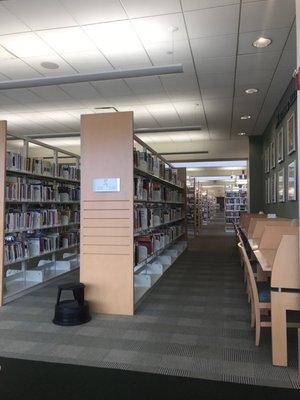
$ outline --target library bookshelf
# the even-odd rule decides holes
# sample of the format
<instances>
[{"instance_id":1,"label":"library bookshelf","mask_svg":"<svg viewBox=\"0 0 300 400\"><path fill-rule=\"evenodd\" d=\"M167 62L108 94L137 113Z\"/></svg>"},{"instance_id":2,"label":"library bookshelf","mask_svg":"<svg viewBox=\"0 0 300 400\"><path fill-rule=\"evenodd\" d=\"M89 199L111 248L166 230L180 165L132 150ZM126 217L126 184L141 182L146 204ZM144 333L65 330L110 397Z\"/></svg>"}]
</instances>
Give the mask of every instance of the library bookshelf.
<instances>
[{"instance_id":1,"label":"library bookshelf","mask_svg":"<svg viewBox=\"0 0 300 400\"><path fill-rule=\"evenodd\" d=\"M81 185L82 189L81 204L81 237L80 244L81 264L80 268L81 282L86 283L86 297L94 312L115 314L132 315L140 302L184 250L186 246L187 231L186 226L186 169L173 169L165 160L133 134L133 112L118 112L112 113L81 115Z\"/></svg>"},{"instance_id":2,"label":"library bookshelf","mask_svg":"<svg viewBox=\"0 0 300 400\"><path fill-rule=\"evenodd\" d=\"M7 125L6 121L0 121L1 147L2 154L0 167L2 184L0 193L1 227L1 238L3 245L0 246L1 305L20 296L37 287L46 284L48 281L79 267L79 235L80 213L80 157L67 151L54 147L33 139L12 135L7 132Z\"/></svg>"}]
</instances>

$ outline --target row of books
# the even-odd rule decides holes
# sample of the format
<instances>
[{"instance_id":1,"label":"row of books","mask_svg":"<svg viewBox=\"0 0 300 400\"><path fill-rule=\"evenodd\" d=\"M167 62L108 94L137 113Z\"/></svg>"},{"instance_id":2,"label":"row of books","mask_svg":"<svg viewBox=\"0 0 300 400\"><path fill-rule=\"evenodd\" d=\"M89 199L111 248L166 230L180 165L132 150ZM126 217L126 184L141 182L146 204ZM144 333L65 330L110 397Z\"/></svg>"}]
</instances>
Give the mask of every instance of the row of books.
<instances>
[{"instance_id":1,"label":"row of books","mask_svg":"<svg viewBox=\"0 0 300 400\"><path fill-rule=\"evenodd\" d=\"M159 229L151 234L140 236L136 238L134 243L135 259L135 264L138 264L154 254L159 251L165 248L169 244L182 234L184 228L180 225L176 225L163 229Z\"/></svg>"},{"instance_id":2,"label":"row of books","mask_svg":"<svg viewBox=\"0 0 300 400\"><path fill-rule=\"evenodd\" d=\"M226 191L225 197L230 198L247 197L247 192L243 190L239 190L241 191Z\"/></svg>"},{"instance_id":3,"label":"row of books","mask_svg":"<svg viewBox=\"0 0 300 400\"><path fill-rule=\"evenodd\" d=\"M134 147L134 164L135 168L137 168L141 170L149 173L167 181L176 185L182 186L182 182L178 178L177 170L172 168L171 168L156 155L151 153L145 148L138 150Z\"/></svg>"},{"instance_id":4,"label":"row of books","mask_svg":"<svg viewBox=\"0 0 300 400\"><path fill-rule=\"evenodd\" d=\"M246 204L239 204L235 205L226 205L226 209L224 210L229 211L245 211L246 209Z\"/></svg>"},{"instance_id":5,"label":"row of books","mask_svg":"<svg viewBox=\"0 0 300 400\"><path fill-rule=\"evenodd\" d=\"M225 200L225 204L226 206L230 204L247 204L247 198L245 197L239 197L237 198L226 198Z\"/></svg>"},{"instance_id":6,"label":"row of books","mask_svg":"<svg viewBox=\"0 0 300 400\"><path fill-rule=\"evenodd\" d=\"M58 164L58 170L57 175L65 179L72 180L79 180L80 178L80 171L76 166L65 164Z\"/></svg>"},{"instance_id":7,"label":"row of books","mask_svg":"<svg viewBox=\"0 0 300 400\"><path fill-rule=\"evenodd\" d=\"M75 187L71 185L64 185L56 183L52 184L45 183L39 180L30 179L25 177L7 176L6 181L6 199L16 201L59 201L63 202L70 201L79 201L80 197L80 191L79 187Z\"/></svg>"},{"instance_id":8,"label":"row of books","mask_svg":"<svg viewBox=\"0 0 300 400\"><path fill-rule=\"evenodd\" d=\"M180 219L182 216L182 209L178 208L146 207L135 207L134 212L134 229L137 231L155 227L165 223Z\"/></svg>"},{"instance_id":9,"label":"row of books","mask_svg":"<svg viewBox=\"0 0 300 400\"><path fill-rule=\"evenodd\" d=\"M56 165L54 162L40 158L25 157L19 153L8 151L6 159L6 166L8 170L28 172L39 175L52 176L56 176L61 177L65 179L75 180L79 180L79 170L76 166L67 164L58 164L56 169Z\"/></svg>"},{"instance_id":10,"label":"row of books","mask_svg":"<svg viewBox=\"0 0 300 400\"><path fill-rule=\"evenodd\" d=\"M183 202L182 192L178 190L168 187L160 183L144 177L140 176L134 176L134 200L153 201L159 201L166 202L164 201L175 202Z\"/></svg>"},{"instance_id":11,"label":"row of books","mask_svg":"<svg viewBox=\"0 0 300 400\"><path fill-rule=\"evenodd\" d=\"M5 236L4 255L5 263L13 262L20 260L24 258L28 258L38 256L44 253L61 249L77 244L79 241L79 230L74 230L61 233L52 233L45 235L36 236L30 237L24 237L20 235L12 236Z\"/></svg>"},{"instance_id":12,"label":"row of books","mask_svg":"<svg viewBox=\"0 0 300 400\"><path fill-rule=\"evenodd\" d=\"M65 209L61 208L61 209L52 208L50 209L38 209L30 210L22 212L12 209L6 211L5 216L5 229L7 230L26 229L30 230L35 229L41 229L44 227L59 225L67 225L71 223L75 223L79 222L80 218L80 212L77 210Z\"/></svg>"}]
</instances>

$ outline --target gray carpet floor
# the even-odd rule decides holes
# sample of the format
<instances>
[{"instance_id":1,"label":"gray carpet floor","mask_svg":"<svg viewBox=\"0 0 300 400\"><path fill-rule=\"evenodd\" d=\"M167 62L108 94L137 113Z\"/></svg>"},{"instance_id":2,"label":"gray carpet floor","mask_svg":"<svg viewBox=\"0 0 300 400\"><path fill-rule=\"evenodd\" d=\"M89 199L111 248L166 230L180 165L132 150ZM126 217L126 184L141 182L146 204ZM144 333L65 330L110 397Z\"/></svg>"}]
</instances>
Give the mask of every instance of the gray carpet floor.
<instances>
[{"instance_id":1,"label":"gray carpet floor","mask_svg":"<svg viewBox=\"0 0 300 400\"><path fill-rule=\"evenodd\" d=\"M250 312L237 255L232 234L224 232L224 225L215 225L206 226L199 237L192 240L189 244L188 250L179 258L146 299L142 302L134 317L102 315L94 315L92 321L85 325L76 327L59 327L51 323L56 295L57 282L29 294L3 307L0 311L0 355L6 357L123 369L252 384L300 388L297 360L297 347L296 332L289 332L289 364L287 368L273 367L271 363L271 341L269 328L263 330L261 344L257 349L254 344L254 332L250 327L249 316ZM79 278L74 271L72 276L65 276L62 282Z\"/></svg>"}]
</instances>

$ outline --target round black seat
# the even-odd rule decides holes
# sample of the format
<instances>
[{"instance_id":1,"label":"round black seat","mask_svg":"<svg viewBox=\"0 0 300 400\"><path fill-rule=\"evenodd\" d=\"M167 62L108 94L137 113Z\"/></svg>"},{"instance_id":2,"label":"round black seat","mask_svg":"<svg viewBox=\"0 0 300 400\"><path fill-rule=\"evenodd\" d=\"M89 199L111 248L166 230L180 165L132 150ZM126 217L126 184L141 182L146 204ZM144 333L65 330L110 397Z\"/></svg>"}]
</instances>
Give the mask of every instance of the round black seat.
<instances>
[{"instance_id":1,"label":"round black seat","mask_svg":"<svg viewBox=\"0 0 300 400\"><path fill-rule=\"evenodd\" d=\"M53 321L54 324L65 326L71 326L83 324L87 322L91 319L89 311L89 307L88 302L84 300L84 293L85 285L81 283L66 283L58 286L57 301L55 307L55 313ZM62 291L71 291L73 292L74 300L68 300L60 301Z\"/></svg>"}]
</instances>

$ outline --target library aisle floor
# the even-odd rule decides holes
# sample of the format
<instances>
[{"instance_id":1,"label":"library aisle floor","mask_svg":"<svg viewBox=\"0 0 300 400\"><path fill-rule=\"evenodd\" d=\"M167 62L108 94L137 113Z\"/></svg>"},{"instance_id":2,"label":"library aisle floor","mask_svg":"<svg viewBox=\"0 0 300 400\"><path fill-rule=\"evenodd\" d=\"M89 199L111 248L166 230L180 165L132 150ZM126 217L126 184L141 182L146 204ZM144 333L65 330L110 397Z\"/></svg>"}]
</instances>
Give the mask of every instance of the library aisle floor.
<instances>
[{"instance_id":1,"label":"library aisle floor","mask_svg":"<svg viewBox=\"0 0 300 400\"><path fill-rule=\"evenodd\" d=\"M56 326L51 323L56 295L56 282L5 306L0 312L0 356L7 357L130 370L232 382L300 389L300 382L297 370L297 353L296 334L292 333L290 339L288 368L272 367L271 362L271 347L270 330L264 329L262 335L261 346L257 349L254 344L254 332L250 329L249 316L249 308L243 284L242 273L234 244L234 235L224 232L224 225L213 224L204 228L200 237L191 241L188 250L184 253L141 305L134 317L96 315L88 325L68 328Z\"/></svg>"}]
</instances>

